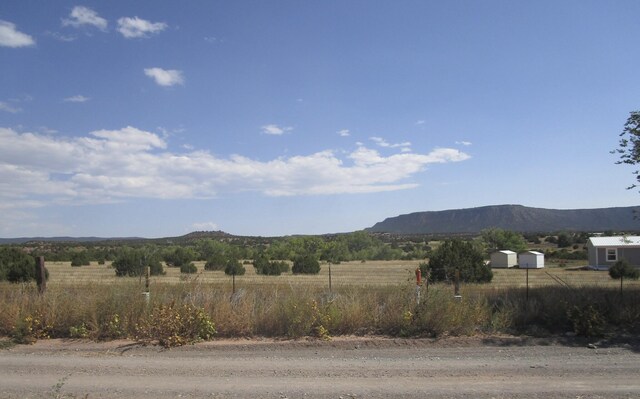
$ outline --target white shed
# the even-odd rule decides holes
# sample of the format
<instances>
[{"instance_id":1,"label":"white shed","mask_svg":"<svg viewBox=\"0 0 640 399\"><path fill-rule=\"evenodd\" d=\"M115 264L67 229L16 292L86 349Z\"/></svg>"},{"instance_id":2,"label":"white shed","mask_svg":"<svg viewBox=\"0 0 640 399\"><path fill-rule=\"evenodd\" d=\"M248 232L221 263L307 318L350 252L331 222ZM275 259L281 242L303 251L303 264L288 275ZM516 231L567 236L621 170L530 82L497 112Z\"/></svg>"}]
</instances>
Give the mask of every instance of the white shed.
<instances>
[{"instance_id":1,"label":"white shed","mask_svg":"<svg viewBox=\"0 0 640 399\"><path fill-rule=\"evenodd\" d=\"M529 268L533 269L544 268L544 254L536 251L529 251L518 254L518 263L520 268Z\"/></svg>"},{"instance_id":2,"label":"white shed","mask_svg":"<svg viewBox=\"0 0 640 399\"><path fill-rule=\"evenodd\" d=\"M517 263L517 255L515 252L508 250L500 250L502 251L497 251L491 254L491 268L507 268L514 267Z\"/></svg>"}]
</instances>

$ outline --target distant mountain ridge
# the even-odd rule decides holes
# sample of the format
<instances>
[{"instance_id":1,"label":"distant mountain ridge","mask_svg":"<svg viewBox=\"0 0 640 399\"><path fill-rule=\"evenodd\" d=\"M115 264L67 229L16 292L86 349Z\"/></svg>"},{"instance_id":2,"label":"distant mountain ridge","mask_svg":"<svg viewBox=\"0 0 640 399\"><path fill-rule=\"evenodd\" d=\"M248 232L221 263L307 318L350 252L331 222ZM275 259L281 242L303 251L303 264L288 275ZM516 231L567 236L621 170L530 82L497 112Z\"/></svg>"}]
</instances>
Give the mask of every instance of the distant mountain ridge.
<instances>
[{"instance_id":1,"label":"distant mountain ridge","mask_svg":"<svg viewBox=\"0 0 640 399\"><path fill-rule=\"evenodd\" d=\"M528 207L520 205L496 205L472 208L438 211L417 212L388 218L365 230L369 232L408 234L476 233L489 228L499 228L512 231L525 232L580 231L629 231L640 230L640 220L634 219L634 211L640 211L640 207L621 207L589 209L560 210Z\"/></svg>"}]
</instances>

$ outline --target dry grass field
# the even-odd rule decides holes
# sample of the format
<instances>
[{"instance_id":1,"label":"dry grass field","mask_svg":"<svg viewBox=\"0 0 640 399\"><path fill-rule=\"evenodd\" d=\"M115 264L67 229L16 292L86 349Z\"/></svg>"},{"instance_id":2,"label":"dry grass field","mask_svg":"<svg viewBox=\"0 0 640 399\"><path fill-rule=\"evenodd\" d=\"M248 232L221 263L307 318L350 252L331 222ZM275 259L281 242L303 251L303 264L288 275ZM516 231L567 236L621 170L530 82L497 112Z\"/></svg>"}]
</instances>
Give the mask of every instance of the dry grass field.
<instances>
[{"instance_id":1,"label":"dry grass field","mask_svg":"<svg viewBox=\"0 0 640 399\"><path fill-rule=\"evenodd\" d=\"M331 265L331 279L333 287L364 286L384 286L406 284L415 281L414 271L421 261L355 261ZM529 287L535 287L560 285L564 282L570 286L618 286L619 282L610 278L607 272L599 271L576 270L577 264L562 268L550 263L545 269L529 270ZM49 285L59 285L93 283L102 283L107 284L128 281L142 281L138 278L116 277L115 272L109 265L99 265L93 261L90 266L71 267L69 262L46 262L51 275ZM323 263L319 275L300 275L284 274L280 276L269 276L257 275L251 264L245 264L246 275L236 277L236 287L279 285L309 285L317 287L329 286L329 265ZM226 275L221 271L204 271L204 262L195 262L199 273L189 275L181 274L178 268L165 267L166 276L153 276L151 280L152 284L161 284L185 282L194 282L217 285L231 285L231 277ZM525 269L493 269L494 277L490 284L478 286L485 289L526 287L527 273ZM625 285L640 286L640 281L626 281Z\"/></svg>"}]
</instances>

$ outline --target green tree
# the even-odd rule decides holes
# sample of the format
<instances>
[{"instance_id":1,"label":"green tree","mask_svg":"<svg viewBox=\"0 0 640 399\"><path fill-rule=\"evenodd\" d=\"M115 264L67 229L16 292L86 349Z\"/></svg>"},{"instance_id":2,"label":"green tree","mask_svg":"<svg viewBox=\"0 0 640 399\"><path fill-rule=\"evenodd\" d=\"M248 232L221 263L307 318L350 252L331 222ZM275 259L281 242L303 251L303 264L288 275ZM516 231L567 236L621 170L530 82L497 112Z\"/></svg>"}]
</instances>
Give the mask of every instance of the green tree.
<instances>
[{"instance_id":1,"label":"green tree","mask_svg":"<svg viewBox=\"0 0 640 399\"><path fill-rule=\"evenodd\" d=\"M172 249L165 253L164 259L168 266L180 267L180 266L188 264L195 260L195 254L193 250L189 248L179 246Z\"/></svg>"},{"instance_id":2,"label":"green tree","mask_svg":"<svg viewBox=\"0 0 640 399\"><path fill-rule=\"evenodd\" d=\"M265 254L260 254L254 259L253 264L257 274L264 275L269 275L276 276L289 271L289 264L284 261L275 261L269 260Z\"/></svg>"},{"instance_id":3,"label":"green tree","mask_svg":"<svg viewBox=\"0 0 640 399\"><path fill-rule=\"evenodd\" d=\"M557 240L557 244L559 248L565 248L571 246L573 243L573 239L568 233L564 232L563 232L559 234L558 235Z\"/></svg>"},{"instance_id":4,"label":"green tree","mask_svg":"<svg viewBox=\"0 0 640 399\"><path fill-rule=\"evenodd\" d=\"M210 271L215 271L224 270L227 262L227 258L224 254L220 253L216 253L208 257L204 267L205 270Z\"/></svg>"},{"instance_id":5,"label":"green tree","mask_svg":"<svg viewBox=\"0 0 640 399\"><path fill-rule=\"evenodd\" d=\"M332 241L326 242L321 251L320 259L333 264L338 264L345 261L349 260L349 250L347 244L342 240L334 240Z\"/></svg>"},{"instance_id":6,"label":"green tree","mask_svg":"<svg viewBox=\"0 0 640 399\"><path fill-rule=\"evenodd\" d=\"M640 277L640 270L637 268L629 264L629 263L626 259L622 259L617 261L614 265L609 268L609 274L611 278L616 279L620 279L620 292L622 296L623 282L625 278L629 279L636 280Z\"/></svg>"},{"instance_id":7,"label":"green tree","mask_svg":"<svg viewBox=\"0 0 640 399\"><path fill-rule=\"evenodd\" d=\"M288 245L291 250L291 257L288 259L291 260L297 257L309 255L318 256L320 252L324 245L323 239L313 236L308 237L293 237L288 239L287 242Z\"/></svg>"},{"instance_id":8,"label":"green tree","mask_svg":"<svg viewBox=\"0 0 640 399\"><path fill-rule=\"evenodd\" d=\"M89 253L85 249L85 251L76 252L71 255L71 266L75 267L87 265L90 265Z\"/></svg>"},{"instance_id":9,"label":"green tree","mask_svg":"<svg viewBox=\"0 0 640 399\"><path fill-rule=\"evenodd\" d=\"M35 279L35 259L18 248L0 248L0 280L6 280L12 282L27 282Z\"/></svg>"},{"instance_id":10,"label":"green tree","mask_svg":"<svg viewBox=\"0 0 640 399\"><path fill-rule=\"evenodd\" d=\"M244 275L246 271L246 270L240 261L230 258L232 259L228 259L227 263L224 270L225 274L234 276L237 275Z\"/></svg>"},{"instance_id":11,"label":"green tree","mask_svg":"<svg viewBox=\"0 0 640 399\"><path fill-rule=\"evenodd\" d=\"M623 132L620 134L619 147L611 152L620 154L620 160L615 163L618 164L626 164L634 166L638 165L640 162L640 111L632 111L624 126ZM640 170L636 170L632 172L636 177L636 182L627 188L632 189L636 187L638 182L640 182Z\"/></svg>"},{"instance_id":12,"label":"green tree","mask_svg":"<svg viewBox=\"0 0 640 399\"><path fill-rule=\"evenodd\" d=\"M192 274L197 273L197 268L194 264L190 262L191 263L182 264L180 267L180 272L183 273L188 274Z\"/></svg>"},{"instance_id":13,"label":"green tree","mask_svg":"<svg viewBox=\"0 0 640 399\"><path fill-rule=\"evenodd\" d=\"M481 232L481 239L485 247L485 249L488 254L500 250L510 250L517 253L526 250L526 243L522 235L518 233L497 228L492 228L490 229L486 229Z\"/></svg>"},{"instance_id":14,"label":"green tree","mask_svg":"<svg viewBox=\"0 0 640 399\"><path fill-rule=\"evenodd\" d=\"M636 280L640 277L640 270L637 268L629 264L629 263L626 259L622 259L617 261L614 265L609 268L609 274L611 278L616 279L621 279L621 283L624 278Z\"/></svg>"},{"instance_id":15,"label":"green tree","mask_svg":"<svg viewBox=\"0 0 640 399\"><path fill-rule=\"evenodd\" d=\"M320 270L320 265L316 257L312 255L304 255L296 258L293 265L292 270L293 274L318 274Z\"/></svg>"},{"instance_id":16,"label":"green tree","mask_svg":"<svg viewBox=\"0 0 640 399\"><path fill-rule=\"evenodd\" d=\"M162 275L164 272L159 255L147 252L147 250L124 247L120 251L112 263L112 267L114 267L116 271L116 276L142 276L145 272L145 267L149 266L151 275Z\"/></svg>"},{"instance_id":17,"label":"green tree","mask_svg":"<svg viewBox=\"0 0 640 399\"><path fill-rule=\"evenodd\" d=\"M267 274L263 272L269 268L269 264L270 262L268 257L263 253L261 253L254 259L252 263L257 274Z\"/></svg>"},{"instance_id":18,"label":"green tree","mask_svg":"<svg viewBox=\"0 0 640 399\"><path fill-rule=\"evenodd\" d=\"M433 252L429 262L429 274L432 281L453 281L455 276L455 271L459 269L460 275L460 281L470 283L486 283L492 280L493 274L489 266L484 261L482 252L475 248L473 244L469 242L458 240L448 240L443 243Z\"/></svg>"}]
</instances>

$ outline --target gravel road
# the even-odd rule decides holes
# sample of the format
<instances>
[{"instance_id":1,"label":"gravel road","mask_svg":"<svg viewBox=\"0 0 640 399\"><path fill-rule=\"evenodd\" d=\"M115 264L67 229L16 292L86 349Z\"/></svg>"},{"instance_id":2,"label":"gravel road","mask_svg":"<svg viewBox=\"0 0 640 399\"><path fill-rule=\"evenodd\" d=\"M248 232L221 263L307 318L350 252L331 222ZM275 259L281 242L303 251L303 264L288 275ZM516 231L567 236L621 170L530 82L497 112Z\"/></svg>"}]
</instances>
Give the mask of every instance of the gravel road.
<instances>
[{"instance_id":1,"label":"gravel road","mask_svg":"<svg viewBox=\"0 0 640 399\"><path fill-rule=\"evenodd\" d=\"M585 342L560 343L507 337L493 338L435 339L338 338L329 342L248 340L218 341L167 350L156 347L144 347L125 341L102 343L60 340L45 340L29 346L16 346L0 351L0 398L337 398L569 398L576 399L599 398L640 398L640 351L637 346L626 344L587 347Z\"/></svg>"}]
</instances>

